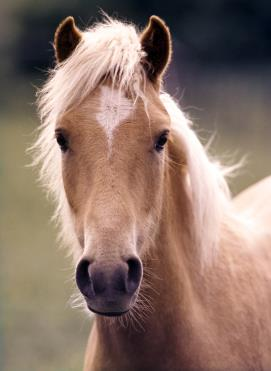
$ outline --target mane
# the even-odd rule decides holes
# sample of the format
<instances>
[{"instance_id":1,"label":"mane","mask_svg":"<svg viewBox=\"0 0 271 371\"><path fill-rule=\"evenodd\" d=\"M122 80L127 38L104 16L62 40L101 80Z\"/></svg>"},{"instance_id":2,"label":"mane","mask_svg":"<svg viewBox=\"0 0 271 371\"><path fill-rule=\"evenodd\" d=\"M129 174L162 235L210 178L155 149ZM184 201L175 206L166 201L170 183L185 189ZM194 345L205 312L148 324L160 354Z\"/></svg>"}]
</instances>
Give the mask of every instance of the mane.
<instances>
[{"instance_id":1,"label":"mane","mask_svg":"<svg viewBox=\"0 0 271 371\"><path fill-rule=\"evenodd\" d=\"M210 159L205 149L194 132L192 123L183 113L176 102L167 94L163 92L160 97L171 119L171 126L178 134L181 138L184 151L185 151L188 170L188 193L190 197L192 209L193 241L199 251L199 255L201 266L203 267L213 261L219 247L220 238L223 226L227 226L235 216L232 212L230 200L231 196L230 191L225 176L231 174L240 166L239 164L228 167L224 167L218 162Z\"/></svg>"},{"instance_id":2,"label":"mane","mask_svg":"<svg viewBox=\"0 0 271 371\"><path fill-rule=\"evenodd\" d=\"M73 228L64 190L61 172L61 154L54 138L55 125L61 115L83 100L106 78L110 78L113 85L117 85L119 89L129 89L133 94L135 100L139 97L146 101L145 93L141 89L146 79L145 73L141 63L144 53L141 48L139 33L133 25L117 21L107 17L103 22L95 25L82 33L82 39L72 55L64 62L55 67L50 73L48 81L38 93L38 108L41 121L38 139L32 148L34 161L34 165L38 165L40 172L40 181L53 197L56 204L55 219L60 222L61 236L65 243L74 246L73 252L75 259L80 249L75 248L78 244ZM200 252L202 263L210 261L218 245L220 231L223 215L229 204L229 191L220 166L209 159L203 147L193 131L190 123L178 106L168 94L162 93L161 99L170 116L173 126L182 138L187 159L190 195L193 214L193 235Z\"/></svg>"}]
</instances>

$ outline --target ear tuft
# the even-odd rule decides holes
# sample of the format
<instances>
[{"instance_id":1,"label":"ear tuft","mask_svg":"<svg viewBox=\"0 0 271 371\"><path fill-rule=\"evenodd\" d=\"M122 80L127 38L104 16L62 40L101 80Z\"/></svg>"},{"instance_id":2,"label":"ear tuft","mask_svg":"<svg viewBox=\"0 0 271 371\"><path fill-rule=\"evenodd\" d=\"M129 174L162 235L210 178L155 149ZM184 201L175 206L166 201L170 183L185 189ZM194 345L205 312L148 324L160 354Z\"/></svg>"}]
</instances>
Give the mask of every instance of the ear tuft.
<instances>
[{"instance_id":1,"label":"ear tuft","mask_svg":"<svg viewBox=\"0 0 271 371\"><path fill-rule=\"evenodd\" d=\"M141 41L142 49L148 54L144 58L142 62L146 70L147 74L151 81L155 82L159 81L169 64L171 59L172 49L172 45L170 32L164 21L158 17L154 15L150 17L149 22L146 28L143 32L141 36Z\"/></svg>"},{"instance_id":2,"label":"ear tuft","mask_svg":"<svg viewBox=\"0 0 271 371\"><path fill-rule=\"evenodd\" d=\"M82 37L80 30L76 26L73 17L69 16L62 21L59 25L55 33L54 41L55 53L56 59L58 63L62 62L70 56L76 47L79 43Z\"/></svg>"}]
</instances>

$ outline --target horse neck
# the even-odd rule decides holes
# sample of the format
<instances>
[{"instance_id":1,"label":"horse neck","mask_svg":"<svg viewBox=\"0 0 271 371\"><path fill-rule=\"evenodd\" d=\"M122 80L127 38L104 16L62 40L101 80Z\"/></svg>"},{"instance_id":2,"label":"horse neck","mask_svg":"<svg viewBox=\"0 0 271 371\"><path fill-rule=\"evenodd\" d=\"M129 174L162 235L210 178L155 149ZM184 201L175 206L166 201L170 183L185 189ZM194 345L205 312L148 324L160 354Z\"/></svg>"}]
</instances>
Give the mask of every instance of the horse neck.
<instances>
[{"instance_id":1,"label":"horse neck","mask_svg":"<svg viewBox=\"0 0 271 371\"><path fill-rule=\"evenodd\" d=\"M97 317L96 322L98 333L104 352L115 354L116 348L126 349L127 357L137 360L144 354L144 363L148 357L157 359L157 351L161 350L161 344L172 344L172 349L180 349L184 331L192 312L191 307L196 301L194 297L194 282L199 281L193 276L200 268L193 266L193 256L195 249L191 246L189 228L190 212L189 201L185 191L184 176L176 176L176 169L168 166L165 184L162 215L155 241L155 246L150 246L151 252L143 261L146 276L143 280L141 291L143 295L147 299L146 310L142 309L142 319L140 309L133 324L128 322L127 328L121 327L117 319L110 323L106 319ZM153 339L159 339L158 349L155 348L156 343Z\"/></svg>"}]
</instances>

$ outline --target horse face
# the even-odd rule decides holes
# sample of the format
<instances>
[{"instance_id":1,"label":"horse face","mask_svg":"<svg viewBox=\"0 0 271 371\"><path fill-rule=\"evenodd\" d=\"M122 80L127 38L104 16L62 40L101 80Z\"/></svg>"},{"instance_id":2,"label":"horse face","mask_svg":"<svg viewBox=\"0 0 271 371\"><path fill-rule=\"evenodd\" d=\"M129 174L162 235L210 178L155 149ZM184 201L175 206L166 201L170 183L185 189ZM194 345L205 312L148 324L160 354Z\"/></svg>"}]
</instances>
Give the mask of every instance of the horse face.
<instances>
[{"instance_id":1,"label":"horse face","mask_svg":"<svg viewBox=\"0 0 271 371\"><path fill-rule=\"evenodd\" d=\"M61 81L62 71L67 88L74 86L73 91L65 92L67 100L81 93L82 100L67 106L62 112L66 112L58 121L56 127L56 139L62 152L62 174L65 191L76 234L81 246L81 259L77 266L76 277L78 286L85 298L89 308L95 312L106 315L119 315L129 310L135 303L142 279L143 272L141 259L149 247L158 224L162 203L166 142L169 135L169 118L159 98L159 89L161 80L170 60L171 52L171 42L169 30L160 18L152 16L145 30L139 36L128 27L128 38L123 33L123 28L118 25L112 36L105 26L95 42L96 31L83 33L77 28L72 17L67 18L58 26L54 41L57 62L61 64L55 74ZM137 92L141 83L145 98L132 99L131 92ZM95 88L86 94L88 82L84 76L90 76ZM96 45L101 63L96 62L97 55L91 52ZM90 75L89 68L82 67L93 64L97 67ZM86 71L78 81L79 71ZM83 78L87 81L78 89ZM128 89L118 88L118 84ZM105 81L99 85L98 81ZM60 82L59 87L64 88Z\"/></svg>"},{"instance_id":2,"label":"horse face","mask_svg":"<svg viewBox=\"0 0 271 371\"><path fill-rule=\"evenodd\" d=\"M167 142L169 135L169 118L154 87L150 83L146 89L148 104L146 113L146 105L139 98L135 104L127 93L115 89L108 83L97 88L86 101L72 111L67 113L59 122L56 128L56 139L62 152L62 172L65 191L78 239L82 248L80 261L77 267L76 277L78 286L91 310L106 315L117 315L128 311L136 301L143 273L141 260L149 247L159 221L163 195L164 172Z\"/></svg>"}]
</instances>

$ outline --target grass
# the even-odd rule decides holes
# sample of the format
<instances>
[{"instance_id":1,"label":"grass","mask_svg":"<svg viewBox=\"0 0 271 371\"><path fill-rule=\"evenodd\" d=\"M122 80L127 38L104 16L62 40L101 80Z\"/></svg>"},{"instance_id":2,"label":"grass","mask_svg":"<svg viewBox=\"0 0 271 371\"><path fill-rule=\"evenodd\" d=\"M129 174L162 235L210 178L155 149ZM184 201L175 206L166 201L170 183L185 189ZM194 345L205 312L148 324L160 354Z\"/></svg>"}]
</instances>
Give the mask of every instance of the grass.
<instances>
[{"instance_id":1,"label":"grass","mask_svg":"<svg viewBox=\"0 0 271 371\"><path fill-rule=\"evenodd\" d=\"M82 369L83 356L90 324L85 316L69 307L68 300L72 292L72 284L70 280L73 270L63 251L56 248L56 233L49 221L52 209L36 183L36 176L32 169L24 166L31 160L25 156L25 149L33 139L32 132L37 123L29 112L21 111L15 112L11 110L8 115L0 117L1 159L0 177L1 183L1 232L0 269L0 369L4 371L74 371ZM271 140L270 78L266 72L265 77L240 75L194 76L194 82L184 81L183 86L187 86L185 95L181 102L182 106L187 107L192 104L198 107L187 109L195 120L200 136L206 138L216 130L218 134L214 142L214 152L228 159L235 153L236 160L248 153L248 164L241 172L241 176L232 182L232 188L235 193L246 186L270 173Z\"/></svg>"}]
</instances>

